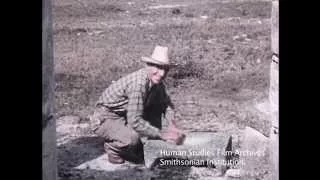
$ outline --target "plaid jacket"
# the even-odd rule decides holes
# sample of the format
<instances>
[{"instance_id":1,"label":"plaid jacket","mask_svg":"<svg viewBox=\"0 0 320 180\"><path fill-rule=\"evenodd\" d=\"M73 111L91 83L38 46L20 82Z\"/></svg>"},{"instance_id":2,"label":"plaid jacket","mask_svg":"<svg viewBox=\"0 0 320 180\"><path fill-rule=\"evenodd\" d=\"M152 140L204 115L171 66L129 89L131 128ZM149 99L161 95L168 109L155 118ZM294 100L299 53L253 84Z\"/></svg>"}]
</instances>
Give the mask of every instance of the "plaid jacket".
<instances>
[{"instance_id":1,"label":"plaid jacket","mask_svg":"<svg viewBox=\"0 0 320 180\"><path fill-rule=\"evenodd\" d=\"M172 117L174 105L171 102L170 97L166 94L163 82L158 85L151 85L151 82L147 76L146 68L141 69L121 78L117 81L111 84L102 94L95 106L105 106L110 110L117 113L122 114L127 117L127 123L136 131L140 134L145 136L157 138L160 137L160 130L152 125L147 121L145 120L143 115L145 108L151 104L155 103L162 104L162 110L160 110L163 115L168 114L162 119L168 122L168 116ZM158 98L160 94L160 102L153 102L156 101L152 97L155 93ZM168 110L166 114L165 112L166 108Z\"/></svg>"}]
</instances>

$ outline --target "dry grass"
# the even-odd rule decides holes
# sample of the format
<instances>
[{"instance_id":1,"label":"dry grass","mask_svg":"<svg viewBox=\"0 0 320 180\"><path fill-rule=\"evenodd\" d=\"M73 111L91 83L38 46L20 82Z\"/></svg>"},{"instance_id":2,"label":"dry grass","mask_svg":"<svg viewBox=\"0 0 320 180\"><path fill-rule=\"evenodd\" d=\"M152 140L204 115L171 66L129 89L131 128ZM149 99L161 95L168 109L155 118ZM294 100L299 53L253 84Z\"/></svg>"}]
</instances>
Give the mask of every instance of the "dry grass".
<instances>
[{"instance_id":1,"label":"dry grass","mask_svg":"<svg viewBox=\"0 0 320 180\"><path fill-rule=\"evenodd\" d=\"M127 28L119 27L106 30L98 36L90 36L85 33L79 36L71 32L60 32L57 36L71 39L64 44L58 46L56 51L69 49L62 46L69 46L70 50L65 53L60 53L67 56L58 56L56 62L57 75L56 79L57 85L57 93L63 92L67 96L57 99L57 109L61 114L66 113L77 114L88 106L92 106L97 97L110 82L117 79L121 76L142 66L139 61L141 56L149 55L156 44L168 45L171 50L171 59L180 65L169 73L168 82L172 87L179 87L183 79L197 79L199 83L205 83L211 88L233 89L246 88L256 88L256 90L262 90L267 88L268 76L268 61L270 56L269 37L270 32L267 25L258 25L248 26L230 25L215 23L198 23L200 24L186 22L180 25L174 25L150 26L142 28ZM233 36L245 34L252 40L248 43L240 40L233 40ZM67 105L62 104L66 102L71 103Z\"/></svg>"}]
</instances>

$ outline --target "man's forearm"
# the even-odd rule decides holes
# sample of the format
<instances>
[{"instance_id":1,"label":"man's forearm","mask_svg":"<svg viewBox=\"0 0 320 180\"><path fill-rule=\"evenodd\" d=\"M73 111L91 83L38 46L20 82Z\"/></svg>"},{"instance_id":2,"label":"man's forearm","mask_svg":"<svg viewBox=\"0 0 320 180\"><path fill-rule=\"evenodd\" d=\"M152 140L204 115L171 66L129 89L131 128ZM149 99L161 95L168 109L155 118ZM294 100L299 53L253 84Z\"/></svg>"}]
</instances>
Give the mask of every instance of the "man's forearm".
<instances>
[{"instance_id":1,"label":"man's forearm","mask_svg":"<svg viewBox=\"0 0 320 180\"><path fill-rule=\"evenodd\" d=\"M140 117L135 117L130 120L128 120L129 123L134 130L140 134L140 135L149 137L154 138L160 138L161 134L159 129L151 125L151 124Z\"/></svg>"}]
</instances>

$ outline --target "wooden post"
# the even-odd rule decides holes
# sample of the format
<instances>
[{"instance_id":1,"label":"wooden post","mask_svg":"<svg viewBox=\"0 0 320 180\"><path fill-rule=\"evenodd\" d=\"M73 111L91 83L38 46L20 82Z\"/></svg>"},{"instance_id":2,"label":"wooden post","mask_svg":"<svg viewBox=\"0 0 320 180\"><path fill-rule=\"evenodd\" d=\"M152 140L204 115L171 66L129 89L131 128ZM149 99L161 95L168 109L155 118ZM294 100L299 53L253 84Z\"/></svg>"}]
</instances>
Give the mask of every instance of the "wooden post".
<instances>
[{"instance_id":1,"label":"wooden post","mask_svg":"<svg viewBox=\"0 0 320 180\"><path fill-rule=\"evenodd\" d=\"M273 54L270 69L270 86L269 99L270 103L271 121L272 126L270 133L270 159L272 167L272 180L279 180L279 0L272 0L271 27L271 47Z\"/></svg>"},{"instance_id":2,"label":"wooden post","mask_svg":"<svg viewBox=\"0 0 320 180\"><path fill-rule=\"evenodd\" d=\"M42 153L42 180L57 180L57 170L56 147L56 130L55 119L53 116L53 101L54 73L53 44L52 21L52 7L51 0L42 0L42 63L42 90L43 88L42 97Z\"/></svg>"}]
</instances>

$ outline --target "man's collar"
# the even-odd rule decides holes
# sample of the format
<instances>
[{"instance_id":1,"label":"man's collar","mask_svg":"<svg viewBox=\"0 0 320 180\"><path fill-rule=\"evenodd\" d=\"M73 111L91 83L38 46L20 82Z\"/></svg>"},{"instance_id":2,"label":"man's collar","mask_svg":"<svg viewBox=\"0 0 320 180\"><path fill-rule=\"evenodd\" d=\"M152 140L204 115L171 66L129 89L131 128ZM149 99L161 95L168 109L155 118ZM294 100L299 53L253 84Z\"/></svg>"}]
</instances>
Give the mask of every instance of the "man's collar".
<instances>
[{"instance_id":1,"label":"man's collar","mask_svg":"<svg viewBox=\"0 0 320 180\"><path fill-rule=\"evenodd\" d=\"M148 71L146 67L145 66L144 70L146 74L147 78L147 84L146 85L148 86L148 90L150 90L152 88L153 84L150 78L149 77Z\"/></svg>"},{"instance_id":2,"label":"man's collar","mask_svg":"<svg viewBox=\"0 0 320 180\"><path fill-rule=\"evenodd\" d=\"M153 85L152 81L148 78L149 80L149 85L148 83L149 87L149 89L150 91Z\"/></svg>"}]
</instances>

